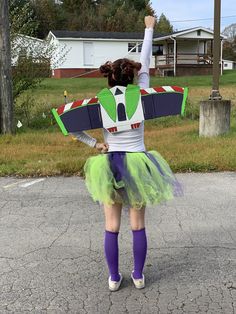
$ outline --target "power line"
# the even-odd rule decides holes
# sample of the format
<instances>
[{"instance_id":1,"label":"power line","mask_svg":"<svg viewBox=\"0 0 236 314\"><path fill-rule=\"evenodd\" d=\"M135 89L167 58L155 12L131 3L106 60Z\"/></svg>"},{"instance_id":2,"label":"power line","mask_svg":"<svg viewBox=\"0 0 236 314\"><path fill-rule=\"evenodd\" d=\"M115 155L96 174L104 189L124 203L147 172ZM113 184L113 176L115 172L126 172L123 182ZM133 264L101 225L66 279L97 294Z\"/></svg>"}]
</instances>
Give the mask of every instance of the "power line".
<instances>
[{"instance_id":1,"label":"power line","mask_svg":"<svg viewBox=\"0 0 236 314\"><path fill-rule=\"evenodd\" d=\"M169 22L173 23L186 22L200 21L209 20L214 20L214 17L210 18L205 18L197 19L181 20L175 20ZM233 16L222 16L221 19L230 18L235 18L236 16L236 15L231 15Z\"/></svg>"}]
</instances>

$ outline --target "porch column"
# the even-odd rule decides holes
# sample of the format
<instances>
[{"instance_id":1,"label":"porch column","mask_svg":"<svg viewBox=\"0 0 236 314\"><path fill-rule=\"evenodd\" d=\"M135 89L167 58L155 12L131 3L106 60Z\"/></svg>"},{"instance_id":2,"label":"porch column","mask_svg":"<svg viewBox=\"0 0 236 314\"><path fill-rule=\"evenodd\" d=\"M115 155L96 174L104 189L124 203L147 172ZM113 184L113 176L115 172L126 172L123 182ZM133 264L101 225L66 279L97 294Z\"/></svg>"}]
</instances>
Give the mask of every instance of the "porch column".
<instances>
[{"instance_id":1,"label":"porch column","mask_svg":"<svg viewBox=\"0 0 236 314\"><path fill-rule=\"evenodd\" d=\"M168 63L167 62L169 57L169 53L168 42L169 41L165 40L166 42L166 66Z\"/></svg>"},{"instance_id":2,"label":"porch column","mask_svg":"<svg viewBox=\"0 0 236 314\"><path fill-rule=\"evenodd\" d=\"M172 38L174 37L169 37L174 41L174 76L176 76L176 46L177 48L176 43L176 39Z\"/></svg>"},{"instance_id":3,"label":"porch column","mask_svg":"<svg viewBox=\"0 0 236 314\"><path fill-rule=\"evenodd\" d=\"M200 60L198 59L200 59L199 52L199 38L198 40L197 51L198 55L197 57L197 61L198 65Z\"/></svg>"}]
</instances>

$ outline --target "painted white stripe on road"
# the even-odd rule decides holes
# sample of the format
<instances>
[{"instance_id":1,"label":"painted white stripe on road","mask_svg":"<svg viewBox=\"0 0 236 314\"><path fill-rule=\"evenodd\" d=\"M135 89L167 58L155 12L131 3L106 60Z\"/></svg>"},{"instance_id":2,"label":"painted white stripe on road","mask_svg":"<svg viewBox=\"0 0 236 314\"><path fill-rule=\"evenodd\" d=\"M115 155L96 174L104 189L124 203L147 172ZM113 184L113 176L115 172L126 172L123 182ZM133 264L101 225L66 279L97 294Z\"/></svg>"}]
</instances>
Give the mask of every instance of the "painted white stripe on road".
<instances>
[{"instance_id":1,"label":"painted white stripe on road","mask_svg":"<svg viewBox=\"0 0 236 314\"><path fill-rule=\"evenodd\" d=\"M23 182L28 181L26 179L24 180L20 180L11 184L4 186L2 187L5 189L13 187Z\"/></svg>"},{"instance_id":2,"label":"painted white stripe on road","mask_svg":"<svg viewBox=\"0 0 236 314\"><path fill-rule=\"evenodd\" d=\"M41 179L34 180L26 183L25 184L21 184L20 187L24 187L25 188L37 183L41 182L45 180L45 178L41 178Z\"/></svg>"}]
</instances>

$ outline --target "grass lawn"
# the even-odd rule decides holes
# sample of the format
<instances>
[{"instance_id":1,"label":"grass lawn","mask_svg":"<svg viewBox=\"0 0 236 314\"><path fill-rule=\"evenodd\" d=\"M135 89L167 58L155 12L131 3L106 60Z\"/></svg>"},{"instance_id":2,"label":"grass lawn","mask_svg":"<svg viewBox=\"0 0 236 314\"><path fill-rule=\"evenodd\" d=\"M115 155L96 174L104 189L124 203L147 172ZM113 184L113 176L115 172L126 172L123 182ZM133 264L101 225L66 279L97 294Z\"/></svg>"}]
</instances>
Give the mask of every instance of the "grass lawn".
<instances>
[{"instance_id":1,"label":"grass lawn","mask_svg":"<svg viewBox=\"0 0 236 314\"><path fill-rule=\"evenodd\" d=\"M95 95L99 91L107 85L107 80L104 78L77 78L73 79L45 79L41 85L32 94L32 96L44 102L52 104L57 107L60 104L64 102L63 92L66 90L68 91L68 100L71 101L78 99L88 98ZM209 96L211 90L212 78L211 76L191 76L189 77L164 77L166 78L152 77L151 80L151 86L170 85L187 86L190 90L190 96L196 96L195 89L198 91L203 90L206 92L198 97L205 99L206 95ZM232 91L236 86L236 71L225 71L224 75L220 79L220 83L223 88L223 96L230 97L226 94L225 96L224 93L225 87L232 87ZM236 89L234 92L234 99L236 94ZM189 97L192 98L194 102L193 97Z\"/></svg>"},{"instance_id":2,"label":"grass lawn","mask_svg":"<svg viewBox=\"0 0 236 314\"><path fill-rule=\"evenodd\" d=\"M11 136L0 136L0 143L1 148L0 157L0 175L36 176L59 175L83 175L82 170L85 160L90 156L97 152L81 143L72 141L70 137L64 137L60 132L50 132L41 130L28 132ZM158 127L146 122L145 142L148 150L154 149L159 151L170 164L173 170L177 172L202 171L215 171L236 170L236 125L233 126L230 133L226 136L208 139L198 137L198 123L190 121L180 121L180 125L169 127ZM102 141L101 132L97 130L90 133Z\"/></svg>"},{"instance_id":3,"label":"grass lawn","mask_svg":"<svg viewBox=\"0 0 236 314\"><path fill-rule=\"evenodd\" d=\"M168 162L175 172L203 171L236 171L236 112L235 108L236 100L236 71L230 71L221 77L221 86L220 91L224 99L231 99L233 104L231 130L229 134L215 138L198 138L198 121L190 118L195 118L198 113L199 101L208 98L211 91L211 77L207 76L172 78L152 78L151 86L160 85L176 85L189 87L189 94L187 111L189 118L170 117L145 122L145 142L148 150L154 149L159 151ZM98 152L81 143L72 141L70 137L65 137L61 134L56 126L49 124L37 130L23 128L14 136L0 136L0 176L12 175L29 176L72 175L82 175L84 162L90 156ZM33 102L32 112L46 112L47 116L52 107L58 107L63 101L63 90L67 90L71 101L80 98L90 97L106 85L106 79L79 78L77 79L46 79L41 86L32 92L28 92L20 98L20 102L27 94ZM99 129L89 133L102 141L102 133Z\"/></svg>"}]
</instances>

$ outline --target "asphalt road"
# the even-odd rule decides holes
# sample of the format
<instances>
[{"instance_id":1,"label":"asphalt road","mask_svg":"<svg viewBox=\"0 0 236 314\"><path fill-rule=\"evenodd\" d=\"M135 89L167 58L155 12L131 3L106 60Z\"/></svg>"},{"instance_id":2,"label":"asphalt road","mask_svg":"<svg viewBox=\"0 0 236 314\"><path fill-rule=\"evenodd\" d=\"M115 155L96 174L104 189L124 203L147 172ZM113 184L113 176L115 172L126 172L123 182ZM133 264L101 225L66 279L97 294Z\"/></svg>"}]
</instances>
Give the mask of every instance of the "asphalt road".
<instances>
[{"instance_id":1,"label":"asphalt road","mask_svg":"<svg viewBox=\"0 0 236 314\"><path fill-rule=\"evenodd\" d=\"M20 180L15 178L0 178L0 313L115 313L148 313L172 314L183 313L221 313L230 314L236 313L236 173L214 173L210 174L179 174L178 178L184 184L185 196L155 208L147 208L146 225L149 246L145 270L146 288L138 291L133 287L130 277L132 266L132 251L131 234L127 210L122 213L122 225L119 237L120 251L120 270L125 278L119 292L109 292L107 281L107 268L104 260L103 247L104 220L102 208L89 198L83 180L77 177L65 177Z\"/></svg>"}]
</instances>

